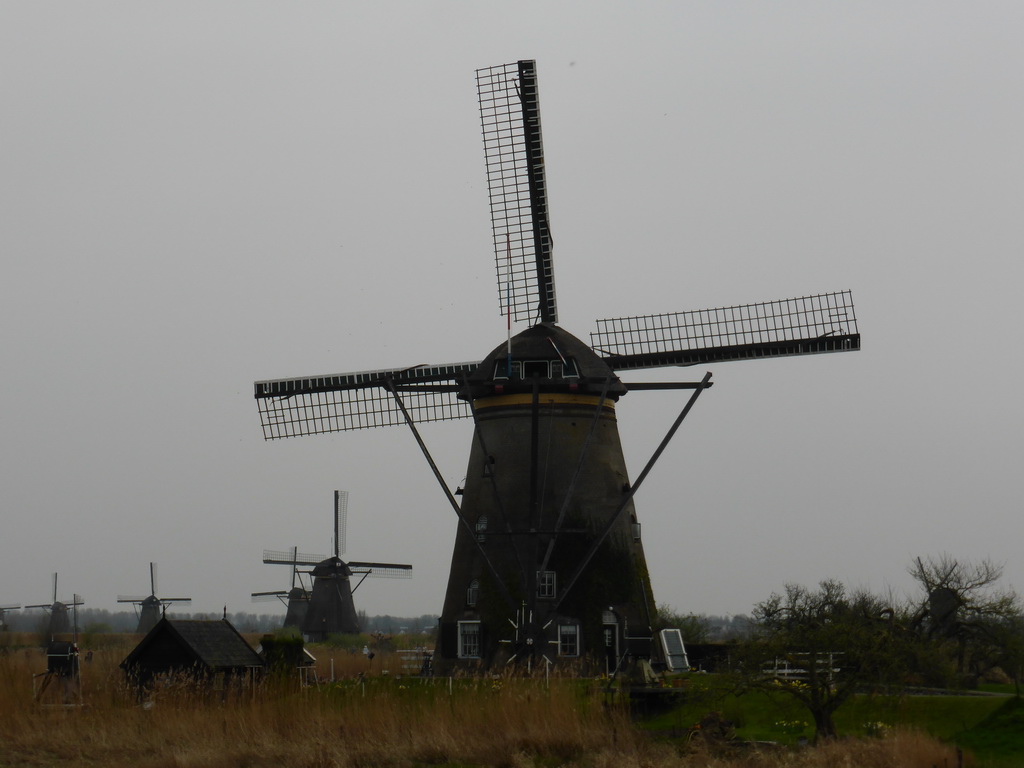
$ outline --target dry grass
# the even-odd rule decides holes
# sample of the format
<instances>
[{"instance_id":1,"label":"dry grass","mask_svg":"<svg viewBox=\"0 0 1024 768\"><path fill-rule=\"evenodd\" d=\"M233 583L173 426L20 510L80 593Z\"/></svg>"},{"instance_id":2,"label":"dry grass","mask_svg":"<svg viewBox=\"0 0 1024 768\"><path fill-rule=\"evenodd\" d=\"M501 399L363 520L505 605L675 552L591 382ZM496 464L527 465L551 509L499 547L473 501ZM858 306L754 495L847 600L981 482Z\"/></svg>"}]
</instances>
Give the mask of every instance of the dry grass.
<instances>
[{"instance_id":1,"label":"dry grass","mask_svg":"<svg viewBox=\"0 0 1024 768\"><path fill-rule=\"evenodd\" d=\"M397 657L371 660L339 650L334 659L335 682L301 690L294 680L265 682L259 689L212 695L185 684L165 687L150 705L142 706L125 687L117 665L131 648L114 646L97 650L91 663L83 665L83 707L37 706L32 700L31 674L46 667L39 650L17 650L0 657L0 766L136 766L140 768L226 768L230 766L301 768L363 768L369 766L467 765L520 766L642 767L773 768L919 768L956 764L951 751L920 735L900 732L886 739L837 743L814 749L722 752L684 742L654 742L634 727L620 707L605 707L598 691L574 680L500 679L423 680L378 674L381 669L399 669ZM320 648L320 673L330 673L330 654Z\"/></svg>"}]
</instances>

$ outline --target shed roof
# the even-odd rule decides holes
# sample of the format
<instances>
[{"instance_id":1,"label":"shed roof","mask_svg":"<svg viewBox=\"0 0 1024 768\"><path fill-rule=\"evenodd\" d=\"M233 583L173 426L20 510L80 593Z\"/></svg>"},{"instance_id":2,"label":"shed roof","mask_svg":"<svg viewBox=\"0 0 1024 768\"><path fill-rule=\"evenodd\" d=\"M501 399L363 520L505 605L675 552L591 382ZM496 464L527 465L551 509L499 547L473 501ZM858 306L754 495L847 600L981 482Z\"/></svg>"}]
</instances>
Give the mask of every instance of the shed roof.
<instances>
[{"instance_id":1,"label":"shed roof","mask_svg":"<svg viewBox=\"0 0 1024 768\"><path fill-rule=\"evenodd\" d=\"M123 668L139 664L161 663L161 655L181 661L183 653L194 663L198 663L213 671L263 666L262 660L256 652L226 619L210 621L194 620L174 620L163 617L121 664Z\"/></svg>"}]
</instances>

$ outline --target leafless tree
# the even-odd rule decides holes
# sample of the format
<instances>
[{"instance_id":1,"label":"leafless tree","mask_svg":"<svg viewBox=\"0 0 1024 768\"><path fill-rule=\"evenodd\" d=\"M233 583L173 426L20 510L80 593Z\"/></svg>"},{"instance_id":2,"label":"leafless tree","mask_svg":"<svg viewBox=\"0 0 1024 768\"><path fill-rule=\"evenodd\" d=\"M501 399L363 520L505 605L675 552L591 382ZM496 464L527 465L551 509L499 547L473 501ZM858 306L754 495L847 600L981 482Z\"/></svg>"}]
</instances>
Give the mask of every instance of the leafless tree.
<instances>
[{"instance_id":1,"label":"leafless tree","mask_svg":"<svg viewBox=\"0 0 1024 768\"><path fill-rule=\"evenodd\" d=\"M948 553L927 558L916 557L908 571L925 593L910 626L927 639L955 641L957 650L957 672L964 674L969 648L973 641L983 638L990 639L995 627L1021 612L1019 596L1012 590L995 586L1003 574L1003 567L987 558L977 563L958 559Z\"/></svg>"}]
</instances>

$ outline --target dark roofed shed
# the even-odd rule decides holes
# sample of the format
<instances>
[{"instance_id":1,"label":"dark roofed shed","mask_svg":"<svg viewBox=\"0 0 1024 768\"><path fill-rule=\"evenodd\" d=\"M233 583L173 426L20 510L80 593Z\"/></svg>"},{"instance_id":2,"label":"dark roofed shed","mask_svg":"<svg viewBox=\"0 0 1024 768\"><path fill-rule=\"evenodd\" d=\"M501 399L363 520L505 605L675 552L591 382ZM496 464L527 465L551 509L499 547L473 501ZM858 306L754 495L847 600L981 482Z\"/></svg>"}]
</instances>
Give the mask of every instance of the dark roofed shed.
<instances>
[{"instance_id":1,"label":"dark roofed shed","mask_svg":"<svg viewBox=\"0 0 1024 768\"><path fill-rule=\"evenodd\" d=\"M168 673L184 673L210 677L221 674L242 678L252 670L262 669L263 661L257 653L227 620L204 621L196 620L174 620L163 617L119 666L143 684L157 675Z\"/></svg>"}]
</instances>

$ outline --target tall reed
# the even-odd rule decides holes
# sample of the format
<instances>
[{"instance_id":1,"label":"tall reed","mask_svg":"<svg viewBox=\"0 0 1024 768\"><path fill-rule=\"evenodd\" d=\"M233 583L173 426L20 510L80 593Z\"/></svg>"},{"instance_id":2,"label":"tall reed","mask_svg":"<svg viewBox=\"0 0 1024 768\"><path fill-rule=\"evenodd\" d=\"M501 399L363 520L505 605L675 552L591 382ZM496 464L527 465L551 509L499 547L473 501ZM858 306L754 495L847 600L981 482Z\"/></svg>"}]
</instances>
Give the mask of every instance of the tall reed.
<instances>
[{"instance_id":1,"label":"tall reed","mask_svg":"<svg viewBox=\"0 0 1024 768\"><path fill-rule=\"evenodd\" d=\"M954 765L950 751L914 734L800 751L747 752L731 756L699 750L692 742L655 742L634 726L621 704L607 701L596 681L532 677L421 679L394 674L393 660L356 658L351 654L335 660L335 679L303 687L294 675L268 678L256 686L214 691L183 678L159 686L151 696L140 701L117 666L131 648L115 647L97 649L91 662L82 664L82 707L62 707L57 696L44 705L33 701L31 675L45 668L45 656L36 649L11 650L0 656L0 765L135 766L142 768L225 768L229 766L323 768L495 765L511 768L569 766L593 767L752 766L803 768L850 765L866 768L929 768L933 765ZM320 677L328 678L329 664L320 658ZM390 674L373 673L372 661Z\"/></svg>"}]
</instances>

